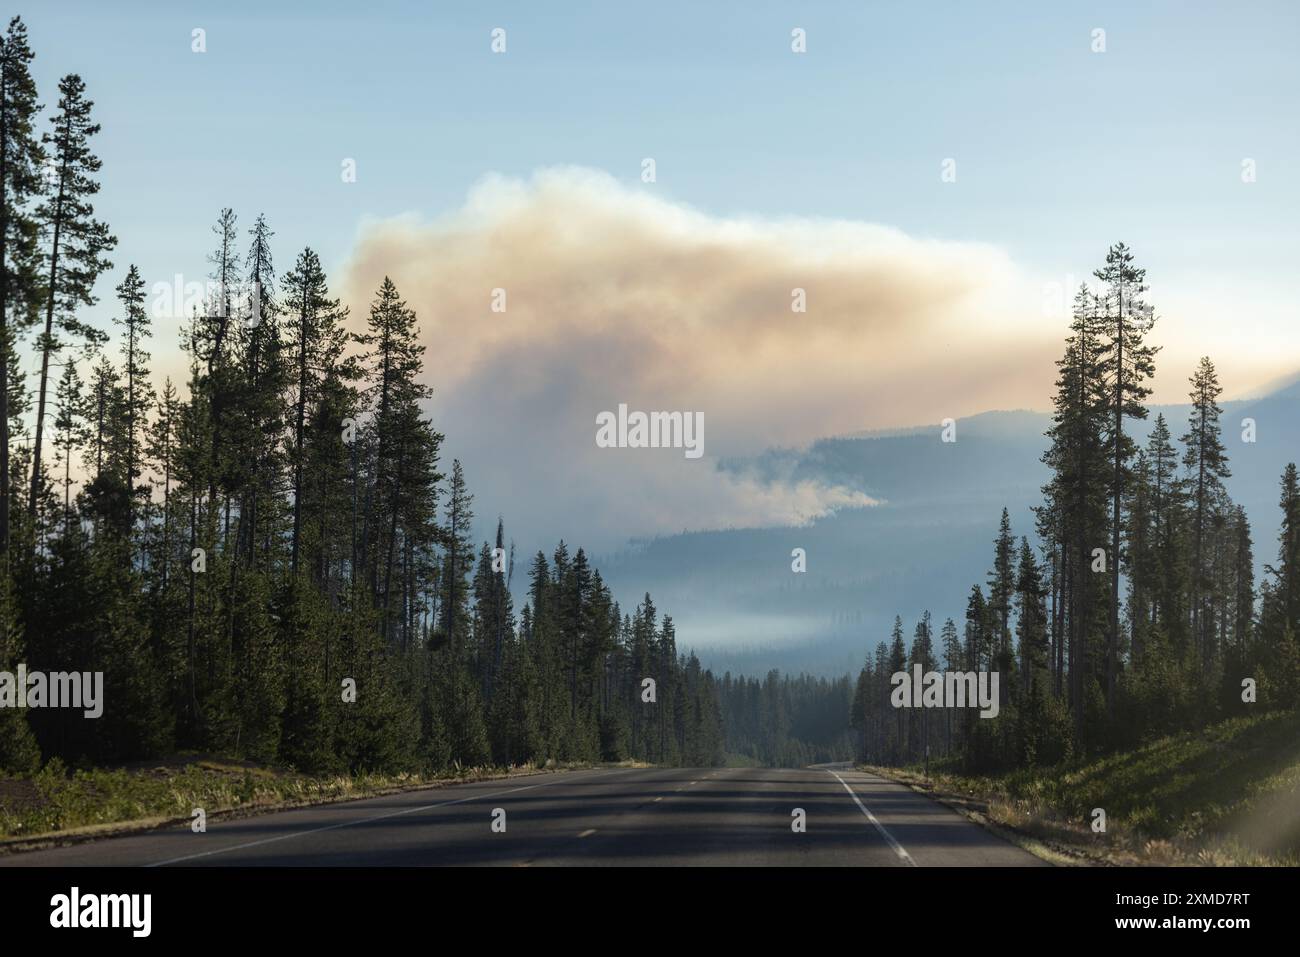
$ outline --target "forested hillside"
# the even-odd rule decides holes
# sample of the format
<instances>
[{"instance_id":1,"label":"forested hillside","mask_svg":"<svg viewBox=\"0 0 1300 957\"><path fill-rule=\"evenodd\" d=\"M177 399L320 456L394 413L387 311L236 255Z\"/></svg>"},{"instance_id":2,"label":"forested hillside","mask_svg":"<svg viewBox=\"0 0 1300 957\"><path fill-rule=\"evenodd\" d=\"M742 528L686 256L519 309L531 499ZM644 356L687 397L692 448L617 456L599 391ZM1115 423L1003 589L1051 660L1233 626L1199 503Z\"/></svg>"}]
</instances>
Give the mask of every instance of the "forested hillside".
<instances>
[{"instance_id":1,"label":"forested hillside","mask_svg":"<svg viewBox=\"0 0 1300 957\"><path fill-rule=\"evenodd\" d=\"M862 636L889 636L895 613L902 612L910 635L915 616L928 607L939 624L949 617L962 622L971 582L984 580L990 540L996 535L1001 508L1007 507L1013 528L1034 540L1035 512L1050 472L1041 459L1052 413L1002 411L956 419L956 443L938 443L939 423L883 434L822 439L809 446L734 464L744 474L842 486L873 497L879 505L844 509L800 527L696 531L646 540L597 561L612 587L647 589L674 612L679 632L718 675L727 670L761 677L773 666L785 673L855 674L862 663ZM1261 581L1276 558L1275 543L1279 530L1278 477L1300 448L1300 383L1280 383L1261 397L1222 402L1225 433L1234 445L1244 417L1260 423L1255 443L1233 450L1231 473L1222 481L1232 500L1246 509L1256 543L1255 575ZM1128 420L1127 430L1144 447L1160 413L1173 440L1186 433L1193 409L1189 403L1150 404L1148 418ZM1186 371L1161 356L1161 381L1180 394ZM788 555L799 546L810 556L806 574L791 575ZM1161 327L1172 331L1176 318L1170 316Z\"/></svg>"},{"instance_id":2,"label":"forested hillside","mask_svg":"<svg viewBox=\"0 0 1300 957\"><path fill-rule=\"evenodd\" d=\"M194 748L317 772L629 759L704 765L722 761L722 732L716 680L694 657L678 653L672 621L646 595L633 611L622 608L580 547L531 557L527 601L516 611L509 587L517 565L501 521L493 543L472 540L473 503L465 468L440 458L441 435L424 411L431 392L420 374L427 343L398 289L386 279L355 329L312 249L303 249L278 273L272 226L260 215L246 229L232 209L221 209L213 229L209 293L184 316L161 315L137 268L111 261L120 243L92 206L100 187L93 102L76 74L62 79L53 109L44 110L28 69L33 56L22 21L12 20L0 51L0 670L104 672L104 715L87 720L78 709L0 709L0 768L29 772L47 758L97 765ZM178 328L189 371L186 382L159 381L151 371L150 343ZM81 318L106 282L116 288L115 329L101 329Z\"/></svg>"},{"instance_id":3,"label":"forested hillside","mask_svg":"<svg viewBox=\"0 0 1300 957\"><path fill-rule=\"evenodd\" d=\"M854 740L846 719L852 704L853 687L848 675L830 679L802 674L795 678L772 669L762 680L724 673L719 686L727 752L734 757L767 766L800 767L808 764L851 760L854 755Z\"/></svg>"},{"instance_id":4,"label":"forested hillside","mask_svg":"<svg viewBox=\"0 0 1300 957\"><path fill-rule=\"evenodd\" d=\"M1221 422L1220 387L1212 359L1204 357L1188 378L1192 411L1186 433L1176 436L1158 414L1143 445L1134 440L1134 423L1145 419L1158 350L1150 338L1156 314L1144 301L1145 274L1124 244L1117 244L1095 274L1099 285L1080 287L1060 369L1045 461L1050 471L1032 529L1014 529L1004 508L986 582L972 585L963 624L947 619L937 633L927 611L907 643L902 619L896 619L890 642L881 641L859 674L852 719L864 755L879 763L904 763L949 753L969 768L992 769L1040 765L1132 746L1170 732L1199 728L1222 718L1300 706L1300 488L1294 463L1286 465L1279 482L1280 531L1277 542L1259 543L1277 557L1257 582L1250 521L1224 487L1231 472L1230 447L1249 457L1258 429L1282 426L1247 414L1240 422ZM970 710L894 709L889 702L891 674L918 665L925 669L992 671L1000 673L1001 715L985 721Z\"/></svg>"}]
</instances>

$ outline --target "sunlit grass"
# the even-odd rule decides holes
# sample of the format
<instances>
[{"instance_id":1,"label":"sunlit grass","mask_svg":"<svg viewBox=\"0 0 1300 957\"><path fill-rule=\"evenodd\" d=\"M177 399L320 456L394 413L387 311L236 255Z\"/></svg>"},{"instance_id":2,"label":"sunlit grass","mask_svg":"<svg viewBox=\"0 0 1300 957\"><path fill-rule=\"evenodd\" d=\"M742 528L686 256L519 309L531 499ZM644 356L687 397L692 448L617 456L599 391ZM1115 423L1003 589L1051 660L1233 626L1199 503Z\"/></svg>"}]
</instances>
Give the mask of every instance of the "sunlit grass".
<instances>
[{"instance_id":1,"label":"sunlit grass","mask_svg":"<svg viewBox=\"0 0 1300 957\"><path fill-rule=\"evenodd\" d=\"M1259 716L1231 719L1198 731L1164 737L1135 750L1077 763L986 776L938 772L925 779L912 768L900 775L910 783L970 804L994 822L1069 848L1085 856L1112 862L1211 864L1295 864L1300 862L1300 713L1276 712ZM1094 833L1091 827L1094 808L1106 810L1106 832Z\"/></svg>"},{"instance_id":2,"label":"sunlit grass","mask_svg":"<svg viewBox=\"0 0 1300 957\"><path fill-rule=\"evenodd\" d=\"M21 839L130 822L188 820L195 808L203 808L209 818L224 812L294 806L376 795L402 789L505 775L501 768L459 768L436 775L410 774L338 774L314 776L203 756L132 769L99 769L68 771L56 758L30 778L0 780L0 839ZM510 774L535 770L532 765L511 769Z\"/></svg>"}]
</instances>

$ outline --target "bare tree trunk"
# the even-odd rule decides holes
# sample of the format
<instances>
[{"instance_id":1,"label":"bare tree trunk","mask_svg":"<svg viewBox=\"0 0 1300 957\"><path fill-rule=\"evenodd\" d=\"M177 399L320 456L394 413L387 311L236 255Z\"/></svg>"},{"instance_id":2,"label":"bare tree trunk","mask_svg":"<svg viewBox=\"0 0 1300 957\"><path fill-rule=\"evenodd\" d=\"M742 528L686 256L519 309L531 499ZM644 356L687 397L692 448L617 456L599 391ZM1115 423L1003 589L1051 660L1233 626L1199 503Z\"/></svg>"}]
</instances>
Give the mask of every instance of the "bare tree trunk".
<instances>
[{"instance_id":1,"label":"bare tree trunk","mask_svg":"<svg viewBox=\"0 0 1300 957\"><path fill-rule=\"evenodd\" d=\"M293 527L291 553L291 572L295 577L299 572L302 503L302 478L303 470L305 411L307 380L307 305L305 294L300 316L299 390L296 407Z\"/></svg>"},{"instance_id":2,"label":"bare tree trunk","mask_svg":"<svg viewBox=\"0 0 1300 957\"><path fill-rule=\"evenodd\" d=\"M1118 640L1119 636L1119 589L1120 567L1121 504L1123 485L1122 462L1124 390L1124 315L1123 284L1122 279L1119 286L1117 322L1115 381L1115 418L1112 527L1112 548L1110 557L1111 589L1110 620L1107 644L1106 677L1106 701L1108 716L1114 716Z\"/></svg>"},{"instance_id":3,"label":"bare tree trunk","mask_svg":"<svg viewBox=\"0 0 1300 957\"><path fill-rule=\"evenodd\" d=\"M28 514L34 529L40 478L44 419L48 381L49 362L53 344L53 320L58 287L57 282L58 266L65 195L64 183L67 173L66 157L60 175L60 186L55 208L48 286L46 290L46 313L44 331L41 341L41 368L38 393L38 409L35 424L30 492L28 507Z\"/></svg>"}]
</instances>

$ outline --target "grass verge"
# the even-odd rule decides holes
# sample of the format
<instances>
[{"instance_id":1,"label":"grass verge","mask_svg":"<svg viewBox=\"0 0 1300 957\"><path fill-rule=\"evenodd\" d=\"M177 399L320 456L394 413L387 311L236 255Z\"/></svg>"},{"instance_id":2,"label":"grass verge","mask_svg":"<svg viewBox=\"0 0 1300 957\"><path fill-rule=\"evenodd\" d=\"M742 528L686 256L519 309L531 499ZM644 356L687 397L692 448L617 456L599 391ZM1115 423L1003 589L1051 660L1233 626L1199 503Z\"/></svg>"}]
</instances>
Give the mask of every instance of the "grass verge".
<instances>
[{"instance_id":1,"label":"grass verge","mask_svg":"<svg viewBox=\"0 0 1300 957\"><path fill-rule=\"evenodd\" d=\"M0 854L189 822L195 808L203 808L208 822L222 818L361 798L464 782L528 775L553 770L573 770L587 765L510 768L468 768L449 774L341 775L315 776L211 756L189 754L122 768L67 771L56 759L35 775L19 778L0 777Z\"/></svg>"},{"instance_id":2,"label":"grass verge","mask_svg":"<svg viewBox=\"0 0 1300 957\"><path fill-rule=\"evenodd\" d=\"M868 768L936 798L1054 862L1109 865L1300 865L1300 712L1277 712L1253 717L1230 719L1202 730L1163 737L1132 751L1052 767L1023 769L996 775L969 775L947 770L934 771L927 777L916 768ZM1105 810L1105 833L1091 830L1096 808Z\"/></svg>"}]
</instances>

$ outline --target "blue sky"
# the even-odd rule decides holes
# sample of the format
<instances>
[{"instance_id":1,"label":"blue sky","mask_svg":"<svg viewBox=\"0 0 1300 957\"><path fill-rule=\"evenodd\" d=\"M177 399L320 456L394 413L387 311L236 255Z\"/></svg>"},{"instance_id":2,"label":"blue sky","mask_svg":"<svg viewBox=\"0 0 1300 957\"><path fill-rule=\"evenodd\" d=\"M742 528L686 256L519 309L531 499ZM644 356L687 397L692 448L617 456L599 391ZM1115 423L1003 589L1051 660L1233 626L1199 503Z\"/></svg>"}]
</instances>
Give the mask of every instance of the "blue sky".
<instances>
[{"instance_id":1,"label":"blue sky","mask_svg":"<svg viewBox=\"0 0 1300 957\"><path fill-rule=\"evenodd\" d=\"M751 455L861 428L926 424L996 408L1047 408L1063 324L1038 307L1044 282L1078 283L1122 238L1149 272L1162 352L1154 402L1182 402L1196 357L1212 353L1231 398L1300 369L1296 224L1300 223L1299 6L1285 3L464 3L340 2L104 3L63 0L26 9L42 100L52 109L60 74L79 71L96 103L104 187L96 206L120 240L95 313L106 322L120 275L134 261L148 282L205 278L217 210L233 205L244 228L266 213L281 275L309 243L358 313L388 271L422 316L446 457L464 457L484 521L504 511L530 548L564 534L609 548L629 536L703 527L779 525L835 506L837 489L738 485L712 469L720 455ZM627 402L707 414L707 464L589 457L593 413ZM155 325L155 376L177 369L175 322ZM510 280L510 318L486 317L487 289ZM790 325L789 288L810 284L808 326ZM519 461L527 461L535 502L520 499ZM704 275L692 265L700 247L718 255ZM655 158L657 183L640 182L642 158ZM564 228L584 232L585 249L559 242ZM507 53L491 52L491 30L506 29ZM806 30L807 53L791 53L793 28ZM1241 182L1244 158L1256 161L1257 182ZM357 182L342 182L341 162L356 160ZM205 30L206 53L191 52L193 29ZM940 179L945 158L957 162L957 182ZM1094 29L1105 29L1106 52L1092 52Z\"/></svg>"},{"instance_id":2,"label":"blue sky","mask_svg":"<svg viewBox=\"0 0 1300 957\"><path fill-rule=\"evenodd\" d=\"M52 104L58 74L79 70L98 104L106 187L99 207L122 240L118 258L139 261L149 276L196 268L216 208L232 203L245 220L264 209L285 253L309 242L332 264L345 257L362 217L451 209L487 170L519 175L554 164L590 165L635 183L642 156L656 158L661 192L712 212L831 216L887 223L915 235L994 242L1045 273L1088 267L1115 237L1136 247L1154 278L1213 272L1268 293L1292 291L1296 213L1300 211L1300 143L1293 115L1300 71L1294 52L1300 9L1289 3L729 3L707 4L325 2L101 3L66 1L27 9L43 99ZM1259 181L1244 188L1237 173L1243 156L1258 160ZM958 160L958 183L941 185L937 167L946 156ZM808 54L791 54L788 31L798 25L808 32ZM489 52L489 30L507 29L507 54ZM342 158L358 161L357 183L340 183ZM207 53L190 52L193 27L207 30ZM1092 54L1090 32L1106 29L1107 52Z\"/></svg>"}]
</instances>

